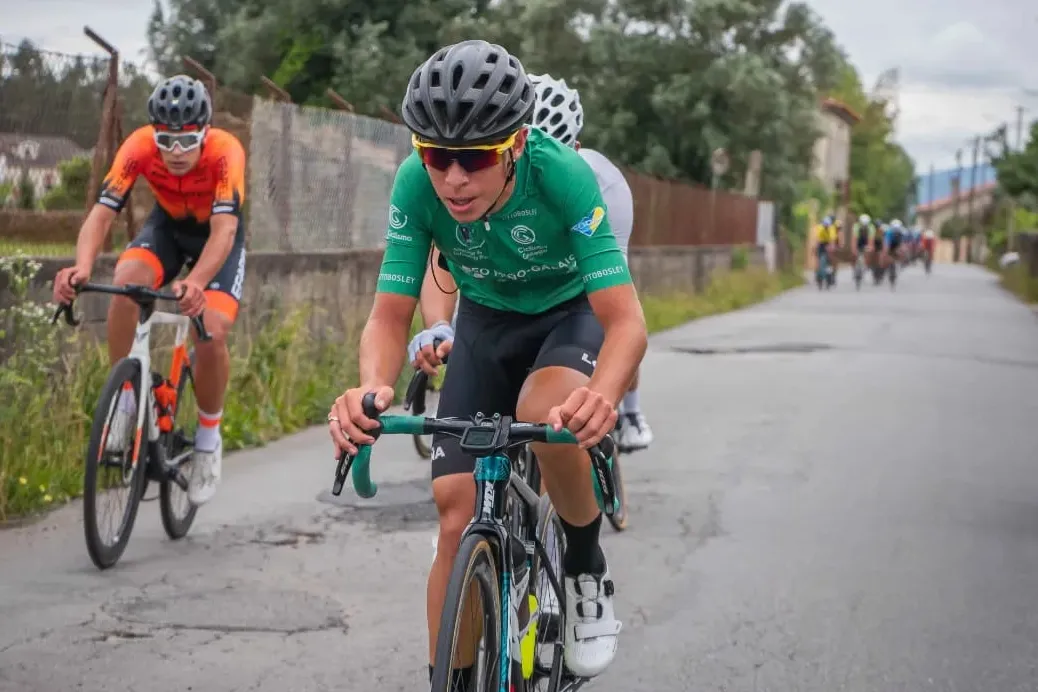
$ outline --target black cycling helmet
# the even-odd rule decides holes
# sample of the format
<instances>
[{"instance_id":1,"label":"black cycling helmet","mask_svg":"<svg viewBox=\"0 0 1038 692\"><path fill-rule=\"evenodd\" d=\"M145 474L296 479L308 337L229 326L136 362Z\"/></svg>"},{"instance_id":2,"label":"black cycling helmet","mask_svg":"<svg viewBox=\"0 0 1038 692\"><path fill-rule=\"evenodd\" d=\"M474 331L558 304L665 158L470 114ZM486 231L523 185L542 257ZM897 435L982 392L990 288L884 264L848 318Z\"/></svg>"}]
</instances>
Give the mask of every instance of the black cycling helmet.
<instances>
[{"instance_id":1,"label":"black cycling helmet","mask_svg":"<svg viewBox=\"0 0 1038 692\"><path fill-rule=\"evenodd\" d=\"M177 75L163 81L157 86L148 100L147 109L151 124L162 126L174 131L193 126L204 127L210 123L212 116L212 106L210 98L202 82L185 75Z\"/></svg>"},{"instance_id":2,"label":"black cycling helmet","mask_svg":"<svg viewBox=\"0 0 1038 692\"><path fill-rule=\"evenodd\" d=\"M421 138L437 145L459 147L493 143L506 138L529 121L536 102L536 93L519 60L500 46L481 40L468 40L441 48L416 69L409 81L401 109L404 122L409 129Z\"/></svg>"}]
</instances>

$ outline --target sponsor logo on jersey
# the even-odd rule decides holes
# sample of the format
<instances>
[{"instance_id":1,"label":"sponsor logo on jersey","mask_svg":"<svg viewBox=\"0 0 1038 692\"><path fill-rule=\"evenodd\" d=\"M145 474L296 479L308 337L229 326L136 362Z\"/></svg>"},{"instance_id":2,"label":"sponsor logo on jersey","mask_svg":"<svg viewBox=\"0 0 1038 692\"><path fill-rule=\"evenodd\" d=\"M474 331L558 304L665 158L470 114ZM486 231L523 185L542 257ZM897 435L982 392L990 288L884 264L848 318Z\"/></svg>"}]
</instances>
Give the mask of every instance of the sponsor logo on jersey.
<instances>
[{"instance_id":1,"label":"sponsor logo on jersey","mask_svg":"<svg viewBox=\"0 0 1038 692\"><path fill-rule=\"evenodd\" d=\"M384 272L379 274L379 281L384 281L397 283L410 284L416 283L416 278L402 274L386 273Z\"/></svg>"},{"instance_id":2,"label":"sponsor logo on jersey","mask_svg":"<svg viewBox=\"0 0 1038 692\"><path fill-rule=\"evenodd\" d=\"M593 235L605 217L605 209L600 206L596 206L591 213L579 221L576 225L572 227L573 231L589 237Z\"/></svg>"},{"instance_id":3,"label":"sponsor logo on jersey","mask_svg":"<svg viewBox=\"0 0 1038 692\"><path fill-rule=\"evenodd\" d=\"M389 224L390 228L398 230L402 229L407 225L408 219L407 215L402 212L399 208L392 204L391 203L389 211Z\"/></svg>"},{"instance_id":4,"label":"sponsor logo on jersey","mask_svg":"<svg viewBox=\"0 0 1038 692\"><path fill-rule=\"evenodd\" d=\"M476 227L472 226L459 224L456 228L456 238L459 244L470 251L475 250L483 246L486 241L485 237L482 235L477 236L478 231Z\"/></svg>"},{"instance_id":5,"label":"sponsor logo on jersey","mask_svg":"<svg viewBox=\"0 0 1038 692\"><path fill-rule=\"evenodd\" d=\"M524 225L517 225L511 231L511 238L517 243L524 246L532 244L536 241L536 235L532 229Z\"/></svg>"},{"instance_id":6,"label":"sponsor logo on jersey","mask_svg":"<svg viewBox=\"0 0 1038 692\"><path fill-rule=\"evenodd\" d=\"M594 280L610 276L620 275L624 273L624 265L616 265L609 268L594 271L584 275L582 280L585 284Z\"/></svg>"},{"instance_id":7,"label":"sponsor logo on jersey","mask_svg":"<svg viewBox=\"0 0 1038 692\"><path fill-rule=\"evenodd\" d=\"M531 216L536 216L538 212L536 208L532 209L523 209L513 212L505 217L506 219L510 220L516 218Z\"/></svg>"}]
</instances>

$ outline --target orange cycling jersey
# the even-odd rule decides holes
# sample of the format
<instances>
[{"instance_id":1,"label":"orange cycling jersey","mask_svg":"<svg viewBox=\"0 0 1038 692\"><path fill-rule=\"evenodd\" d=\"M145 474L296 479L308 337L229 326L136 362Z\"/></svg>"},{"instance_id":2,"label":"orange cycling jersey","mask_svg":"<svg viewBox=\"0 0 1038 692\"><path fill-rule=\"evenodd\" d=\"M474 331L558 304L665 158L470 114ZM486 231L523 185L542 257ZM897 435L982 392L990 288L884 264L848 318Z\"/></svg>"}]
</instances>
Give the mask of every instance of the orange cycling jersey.
<instances>
[{"instance_id":1,"label":"orange cycling jersey","mask_svg":"<svg viewBox=\"0 0 1038 692\"><path fill-rule=\"evenodd\" d=\"M159 206L175 219L206 223L213 214L240 214L245 195L245 151L239 140L229 132L211 127L205 137L199 163L184 176L175 176L167 170L154 139L154 127L145 125L132 133L119 148L110 171L102 185L99 203L117 211L121 210L138 176L143 175L154 195Z\"/></svg>"}]
</instances>

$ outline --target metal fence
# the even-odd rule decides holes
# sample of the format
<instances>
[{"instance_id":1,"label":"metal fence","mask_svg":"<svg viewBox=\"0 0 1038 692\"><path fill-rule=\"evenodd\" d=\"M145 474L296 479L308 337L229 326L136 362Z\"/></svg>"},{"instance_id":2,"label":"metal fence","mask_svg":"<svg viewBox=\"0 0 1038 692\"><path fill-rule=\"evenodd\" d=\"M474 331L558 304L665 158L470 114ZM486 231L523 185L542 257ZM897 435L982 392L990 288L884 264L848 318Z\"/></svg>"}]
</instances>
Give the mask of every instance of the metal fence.
<instances>
[{"instance_id":1,"label":"metal fence","mask_svg":"<svg viewBox=\"0 0 1038 692\"><path fill-rule=\"evenodd\" d=\"M410 135L403 125L329 109L297 106L256 97L252 110L250 134L249 209L250 249L270 251L312 251L382 247L389 198L396 169L410 151ZM758 200L748 196L655 178L624 170L635 200L635 227L631 246L757 244Z\"/></svg>"},{"instance_id":2,"label":"metal fence","mask_svg":"<svg viewBox=\"0 0 1038 692\"><path fill-rule=\"evenodd\" d=\"M389 122L329 109L299 106L256 98L252 111L249 166L249 248L257 251L313 251L382 247L391 188L397 168L410 151L410 139L404 127Z\"/></svg>"}]
</instances>

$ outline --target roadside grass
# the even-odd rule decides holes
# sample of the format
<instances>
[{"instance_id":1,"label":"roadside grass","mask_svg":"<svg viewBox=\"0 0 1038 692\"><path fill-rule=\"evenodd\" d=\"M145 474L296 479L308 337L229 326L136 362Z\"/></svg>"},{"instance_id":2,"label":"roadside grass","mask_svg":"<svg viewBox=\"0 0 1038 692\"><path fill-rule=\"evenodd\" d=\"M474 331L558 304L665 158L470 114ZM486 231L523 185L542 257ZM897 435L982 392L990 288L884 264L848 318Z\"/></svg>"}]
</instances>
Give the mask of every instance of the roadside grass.
<instances>
[{"instance_id":1,"label":"roadside grass","mask_svg":"<svg viewBox=\"0 0 1038 692\"><path fill-rule=\"evenodd\" d=\"M997 258L988 261L988 268L999 275L1001 285L1027 304L1038 304L1038 277L1032 277L1021 261L1003 270L998 264Z\"/></svg>"},{"instance_id":2,"label":"roadside grass","mask_svg":"<svg viewBox=\"0 0 1038 692\"><path fill-rule=\"evenodd\" d=\"M764 268L751 268L743 270L727 272L716 277L701 294L677 292L665 295L642 295L641 300L650 333L669 329L695 319L740 309L769 299L787 290L803 285L805 281L802 275L796 272L770 273Z\"/></svg>"},{"instance_id":3,"label":"roadside grass","mask_svg":"<svg viewBox=\"0 0 1038 692\"><path fill-rule=\"evenodd\" d=\"M40 265L23 256L0 258L0 272L7 273L15 304L0 310L0 421L0 523L52 508L82 494L84 456L96 402L109 368L105 346L87 335L50 325L51 310L26 300L28 285ZM315 307L264 316L255 336L238 335L232 347L232 373L224 409L222 432L226 450L257 446L324 421L329 402L358 377L356 349L342 346L355 343L365 316L359 315L347 326L345 339L341 334L315 332L313 325L324 321L313 319ZM752 268L719 274L702 294L675 293L663 296L641 296L650 332L660 331L697 318L746 307L803 283L803 278L793 274L769 274L764 269ZM170 347L156 337L154 366L161 371L168 370ZM402 396L410 374L406 368L397 384L398 401Z\"/></svg>"}]
</instances>

